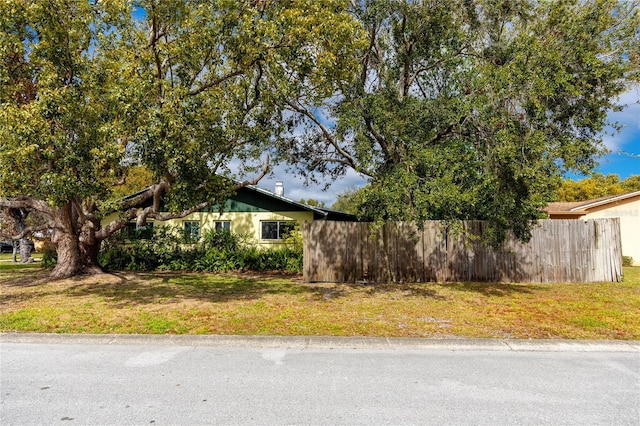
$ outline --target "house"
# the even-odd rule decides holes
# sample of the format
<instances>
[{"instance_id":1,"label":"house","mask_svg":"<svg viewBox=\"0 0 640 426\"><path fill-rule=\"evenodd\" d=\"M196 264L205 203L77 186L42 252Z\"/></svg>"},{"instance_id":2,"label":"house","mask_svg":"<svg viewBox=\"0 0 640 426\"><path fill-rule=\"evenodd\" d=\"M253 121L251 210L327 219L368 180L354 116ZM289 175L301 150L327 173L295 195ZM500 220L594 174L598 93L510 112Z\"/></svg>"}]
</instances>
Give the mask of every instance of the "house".
<instances>
[{"instance_id":1,"label":"house","mask_svg":"<svg viewBox=\"0 0 640 426\"><path fill-rule=\"evenodd\" d=\"M603 197L587 201L573 202L559 202L549 203L544 210L548 215L550 219L583 219L606 218L619 218L620 222L622 246L622 254L633 258L634 266L640 266L640 190L628 193Z\"/></svg>"},{"instance_id":2,"label":"house","mask_svg":"<svg viewBox=\"0 0 640 426\"><path fill-rule=\"evenodd\" d=\"M355 215L324 208L309 206L284 197L284 190L281 182L276 182L276 194L256 186L247 186L240 189L226 201L221 213L218 205L209 207L179 219L175 219L162 222L163 226L178 227L195 240L210 230L228 230L236 234L243 235L260 247L266 248L281 244L288 233L298 223L316 220L345 221L356 221ZM103 220L103 224L115 219L116 215L110 215ZM135 230L135 223L131 222L130 226ZM148 226L153 226L153 222L149 222Z\"/></svg>"}]
</instances>

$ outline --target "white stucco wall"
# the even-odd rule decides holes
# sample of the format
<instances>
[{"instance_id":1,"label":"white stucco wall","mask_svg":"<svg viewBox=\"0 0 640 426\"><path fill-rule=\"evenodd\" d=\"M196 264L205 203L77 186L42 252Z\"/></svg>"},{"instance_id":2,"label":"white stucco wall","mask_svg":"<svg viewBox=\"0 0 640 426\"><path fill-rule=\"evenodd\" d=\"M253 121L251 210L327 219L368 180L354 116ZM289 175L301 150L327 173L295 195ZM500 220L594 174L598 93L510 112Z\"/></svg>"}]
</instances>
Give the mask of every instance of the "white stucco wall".
<instances>
[{"instance_id":1,"label":"white stucco wall","mask_svg":"<svg viewBox=\"0 0 640 426\"><path fill-rule=\"evenodd\" d=\"M616 205L609 205L593 209L586 215L582 219L609 218L616 217L620 218L621 235L622 245L622 252L624 256L632 256L634 261L634 266L640 266L640 195L631 200L626 202L622 202Z\"/></svg>"}]
</instances>

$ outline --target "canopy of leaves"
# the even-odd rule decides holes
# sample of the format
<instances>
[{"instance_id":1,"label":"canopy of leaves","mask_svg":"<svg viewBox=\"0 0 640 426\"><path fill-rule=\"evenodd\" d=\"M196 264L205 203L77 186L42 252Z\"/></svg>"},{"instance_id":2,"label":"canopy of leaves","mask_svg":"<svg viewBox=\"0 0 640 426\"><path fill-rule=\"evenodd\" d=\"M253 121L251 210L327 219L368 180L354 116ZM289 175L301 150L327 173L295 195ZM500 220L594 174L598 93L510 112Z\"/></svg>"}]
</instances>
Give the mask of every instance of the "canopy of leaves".
<instances>
[{"instance_id":1,"label":"canopy of leaves","mask_svg":"<svg viewBox=\"0 0 640 426\"><path fill-rule=\"evenodd\" d=\"M112 193L114 198L119 199L135 193L148 187L154 183L153 174L149 169L141 165L135 165L127 168L124 172L125 173L120 182L112 188Z\"/></svg>"},{"instance_id":2,"label":"canopy of leaves","mask_svg":"<svg viewBox=\"0 0 640 426\"><path fill-rule=\"evenodd\" d=\"M269 153L279 141L293 132L291 120L283 108L291 94L305 93L313 103L332 96L341 84L351 80L357 61L355 51L359 43L361 26L347 10L347 0L284 0L280 1L232 0L2 0L0 8L0 208L25 208L41 211L48 219L43 226L52 229L59 262L52 274L58 278L96 269L99 243L132 220L143 226L148 218L163 220L184 216L203 207L224 201L234 189L258 181L269 169ZM113 187L131 182L137 171L132 166L144 166L147 172L137 183L154 183L134 198L122 199L123 191ZM103 227L100 219L115 211L121 215ZM237 183L234 172L250 178ZM131 17L137 7L140 20ZM171 211L160 212L161 204Z\"/></svg>"},{"instance_id":3,"label":"canopy of leaves","mask_svg":"<svg viewBox=\"0 0 640 426\"><path fill-rule=\"evenodd\" d=\"M305 204L309 206L315 207L319 207L321 208L325 207L325 203L323 201L319 201L315 199L311 198L307 199L300 199L299 203Z\"/></svg>"},{"instance_id":4,"label":"canopy of leaves","mask_svg":"<svg viewBox=\"0 0 640 426\"><path fill-rule=\"evenodd\" d=\"M365 189L361 188L352 187L338 194L337 195L336 200L331 206L332 209L349 213L354 214L358 214L358 207L361 202L359 198L363 196Z\"/></svg>"},{"instance_id":5,"label":"canopy of leaves","mask_svg":"<svg viewBox=\"0 0 640 426\"><path fill-rule=\"evenodd\" d=\"M640 191L640 175L633 175L623 180L616 174L611 174L605 175L597 173L589 177L578 181L570 180L565 180L557 191L557 197L558 201L564 201L568 202L583 201L594 199L601 197L621 194L636 191Z\"/></svg>"},{"instance_id":6,"label":"canopy of leaves","mask_svg":"<svg viewBox=\"0 0 640 426\"><path fill-rule=\"evenodd\" d=\"M638 33L640 12L636 3L607 0L588 1L468 0L435 1L369 0L354 3L353 12L368 32L368 45L362 51L357 82L341 88L340 95L312 112L302 101L291 105L293 111L306 111L307 137L284 147L296 152L294 158L305 162L304 175L339 175L349 167L370 178L359 199L358 212L362 218L371 220L484 219L491 222L497 242L510 230L526 240L531 225L539 216L539 209L552 199L565 171L590 171L604 150L600 135L607 122L607 112L615 109L614 98L638 80L640 43ZM326 125L333 119L337 126Z\"/></svg>"},{"instance_id":7,"label":"canopy of leaves","mask_svg":"<svg viewBox=\"0 0 640 426\"><path fill-rule=\"evenodd\" d=\"M29 196L55 206L89 201L104 210L119 207L108 200L120 198L125 191L112 188L138 172L129 167L142 164L151 175L140 178L146 183L165 182L167 206L179 211L204 200L226 197L234 172L255 177L266 163L265 154L289 127L278 102L304 87L317 101L333 94L338 83L351 79L356 59L354 52L360 26L346 10L346 1L334 0L310 1L152 0L91 2L84 0L7 0L0 3L0 56L0 197ZM145 11L143 19L132 19L132 7Z\"/></svg>"}]
</instances>

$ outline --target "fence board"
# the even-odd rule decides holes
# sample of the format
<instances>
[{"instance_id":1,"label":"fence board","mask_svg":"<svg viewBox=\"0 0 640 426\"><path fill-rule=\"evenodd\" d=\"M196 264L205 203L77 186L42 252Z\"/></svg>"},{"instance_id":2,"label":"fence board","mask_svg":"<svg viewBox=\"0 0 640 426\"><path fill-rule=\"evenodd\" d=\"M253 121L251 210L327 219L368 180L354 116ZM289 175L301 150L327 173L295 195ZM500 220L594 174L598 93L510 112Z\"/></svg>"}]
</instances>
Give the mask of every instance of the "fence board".
<instances>
[{"instance_id":1,"label":"fence board","mask_svg":"<svg viewBox=\"0 0 640 426\"><path fill-rule=\"evenodd\" d=\"M510 236L497 250L482 243L487 231L487 223L479 221L462 222L463 233L453 233L444 222L426 221L420 229L415 223L388 223L378 229L367 223L319 221L307 222L303 225L304 269L304 280L308 282L376 282L481 281L526 282L581 282L620 281L622 273L621 238L618 218L589 220L542 220L532 230L532 239L525 244Z\"/></svg>"}]
</instances>

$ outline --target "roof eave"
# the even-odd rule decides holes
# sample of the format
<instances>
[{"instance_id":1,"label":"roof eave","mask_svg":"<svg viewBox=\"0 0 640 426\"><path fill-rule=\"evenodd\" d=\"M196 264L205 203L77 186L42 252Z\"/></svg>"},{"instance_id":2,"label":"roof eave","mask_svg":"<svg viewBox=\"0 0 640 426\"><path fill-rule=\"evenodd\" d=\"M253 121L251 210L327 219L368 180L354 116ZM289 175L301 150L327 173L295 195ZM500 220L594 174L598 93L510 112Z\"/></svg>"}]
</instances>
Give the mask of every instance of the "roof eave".
<instances>
[{"instance_id":1,"label":"roof eave","mask_svg":"<svg viewBox=\"0 0 640 426\"><path fill-rule=\"evenodd\" d=\"M583 211L546 211L546 212L549 216L549 218L556 218L559 216L574 218L579 218L587 214L589 212Z\"/></svg>"},{"instance_id":2,"label":"roof eave","mask_svg":"<svg viewBox=\"0 0 640 426\"><path fill-rule=\"evenodd\" d=\"M584 204L569 210L573 212L580 210L587 210L587 209L620 201L637 196L640 196L640 191L636 191L628 193L622 194L603 200L587 204Z\"/></svg>"},{"instance_id":3,"label":"roof eave","mask_svg":"<svg viewBox=\"0 0 640 426\"><path fill-rule=\"evenodd\" d=\"M290 199L276 194L272 192L259 187L254 185L249 185L245 187L252 190L254 190L262 194L279 200L305 210L310 211L323 217L327 217L327 212L317 208L301 203L295 201Z\"/></svg>"}]
</instances>

